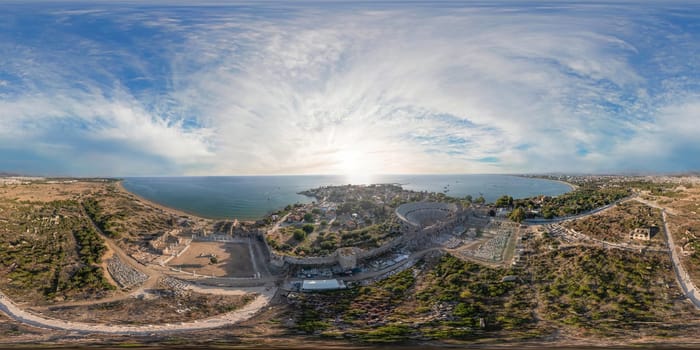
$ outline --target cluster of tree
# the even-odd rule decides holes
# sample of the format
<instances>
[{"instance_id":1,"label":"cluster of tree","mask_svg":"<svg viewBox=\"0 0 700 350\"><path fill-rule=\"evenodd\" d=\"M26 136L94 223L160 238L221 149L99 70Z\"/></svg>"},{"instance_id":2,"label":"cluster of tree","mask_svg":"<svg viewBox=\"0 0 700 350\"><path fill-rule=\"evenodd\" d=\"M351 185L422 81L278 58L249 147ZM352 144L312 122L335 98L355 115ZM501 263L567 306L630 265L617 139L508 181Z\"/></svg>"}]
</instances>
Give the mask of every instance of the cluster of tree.
<instances>
[{"instance_id":1,"label":"cluster of tree","mask_svg":"<svg viewBox=\"0 0 700 350\"><path fill-rule=\"evenodd\" d=\"M594 185L584 185L572 192L566 193L556 197L542 197L540 201L536 201L531 198L521 199L513 201L513 206L531 210L539 209L539 213L526 213L526 217L534 217L538 216L548 219L559 217L575 215L587 212L600 207L611 204L632 194L631 188L624 186L611 186L605 187L592 184Z\"/></svg>"},{"instance_id":2,"label":"cluster of tree","mask_svg":"<svg viewBox=\"0 0 700 350\"><path fill-rule=\"evenodd\" d=\"M308 234L311 234L314 230L314 225L310 224L305 224L300 228L294 229L293 233L293 237L296 241L301 242L305 240Z\"/></svg>"},{"instance_id":3,"label":"cluster of tree","mask_svg":"<svg viewBox=\"0 0 700 350\"><path fill-rule=\"evenodd\" d=\"M293 232L293 237L296 241L301 242L305 240L307 235L307 234L304 230L300 229L295 229Z\"/></svg>"},{"instance_id":4,"label":"cluster of tree","mask_svg":"<svg viewBox=\"0 0 700 350\"><path fill-rule=\"evenodd\" d=\"M469 203L480 204L485 204L486 201L482 194L481 195L475 199L474 199L472 195L466 195L463 199Z\"/></svg>"},{"instance_id":5,"label":"cluster of tree","mask_svg":"<svg viewBox=\"0 0 700 350\"><path fill-rule=\"evenodd\" d=\"M90 265L100 263L106 248L102 239L90 226L83 226L74 230L74 236L78 245L80 258L85 265Z\"/></svg>"},{"instance_id":6,"label":"cluster of tree","mask_svg":"<svg viewBox=\"0 0 700 350\"><path fill-rule=\"evenodd\" d=\"M91 294L99 293L104 290L113 290L116 288L108 282L104 277L104 273L101 267L90 265L84 265L77 270L71 277L70 280L64 283L57 289L64 290L81 289Z\"/></svg>"},{"instance_id":7,"label":"cluster of tree","mask_svg":"<svg viewBox=\"0 0 700 350\"><path fill-rule=\"evenodd\" d=\"M111 221L110 223L111 216L104 213L103 209L101 207L97 201L93 198L88 198L83 201L83 206L87 214L90 218L101 231L107 235L111 237L116 238L119 236L118 232L114 231L111 226Z\"/></svg>"},{"instance_id":8,"label":"cluster of tree","mask_svg":"<svg viewBox=\"0 0 700 350\"><path fill-rule=\"evenodd\" d=\"M512 207L514 203L514 199L510 196L505 195L501 197L496 200L495 205L498 208L508 208Z\"/></svg>"},{"instance_id":9,"label":"cluster of tree","mask_svg":"<svg viewBox=\"0 0 700 350\"><path fill-rule=\"evenodd\" d=\"M520 207L516 207L509 215L508 218L513 221L516 222L520 223L521 222L526 218L526 214L524 209Z\"/></svg>"}]
</instances>

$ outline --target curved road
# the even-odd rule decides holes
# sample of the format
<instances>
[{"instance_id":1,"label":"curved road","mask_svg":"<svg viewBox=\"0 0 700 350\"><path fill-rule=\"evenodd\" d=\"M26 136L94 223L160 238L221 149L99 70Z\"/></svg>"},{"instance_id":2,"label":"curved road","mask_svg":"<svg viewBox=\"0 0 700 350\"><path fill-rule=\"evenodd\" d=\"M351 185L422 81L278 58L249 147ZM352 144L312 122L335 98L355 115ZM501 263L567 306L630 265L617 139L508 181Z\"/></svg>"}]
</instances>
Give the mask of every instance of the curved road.
<instances>
[{"instance_id":1,"label":"curved road","mask_svg":"<svg viewBox=\"0 0 700 350\"><path fill-rule=\"evenodd\" d=\"M29 325L41 328L60 330L82 333L89 333L143 335L212 329L248 320L269 303L277 291L275 287L241 288L231 289L227 288L205 287L191 285L186 288L201 293L228 295L239 295L253 292L259 294L255 299L241 308L230 312L209 318L187 322L183 322L171 324L143 325L138 326L97 324L69 321L41 316L22 309L0 291L0 310L16 321ZM133 258L127 255L100 230L82 208L83 214L102 237L106 245L123 261L139 271L149 276L149 279L139 290L155 283L162 274L136 262ZM92 303L100 303L104 300L96 300ZM122 296L117 299L127 298Z\"/></svg>"},{"instance_id":2,"label":"curved road","mask_svg":"<svg viewBox=\"0 0 700 350\"><path fill-rule=\"evenodd\" d=\"M269 303L276 291L276 287L261 292L253 301L247 304L243 308L210 318L173 324L145 325L139 326L95 324L67 321L35 315L20 308L2 293L0 291L0 310L16 321L35 327L84 333L89 333L141 335L147 335L157 333L169 333L217 328L247 320L254 316L258 311Z\"/></svg>"}]
</instances>

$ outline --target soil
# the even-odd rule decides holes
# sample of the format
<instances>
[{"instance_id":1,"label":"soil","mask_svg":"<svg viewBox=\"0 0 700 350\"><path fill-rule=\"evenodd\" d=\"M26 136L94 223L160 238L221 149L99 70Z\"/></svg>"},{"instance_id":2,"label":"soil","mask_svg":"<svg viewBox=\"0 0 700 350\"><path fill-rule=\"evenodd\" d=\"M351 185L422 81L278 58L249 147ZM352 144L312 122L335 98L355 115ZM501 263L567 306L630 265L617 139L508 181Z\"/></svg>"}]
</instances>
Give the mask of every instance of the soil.
<instances>
[{"instance_id":1,"label":"soil","mask_svg":"<svg viewBox=\"0 0 700 350\"><path fill-rule=\"evenodd\" d=\"M220 277L224 276L233 277L249 277L254 276L255 272L247 243L200 242L192 242L188 250L178 257L170 261L169 266L189 272L194 270L197 274ZM212 255L216 257L218 263L212 264L210 258Z\"/></svg>"}]
</instances>

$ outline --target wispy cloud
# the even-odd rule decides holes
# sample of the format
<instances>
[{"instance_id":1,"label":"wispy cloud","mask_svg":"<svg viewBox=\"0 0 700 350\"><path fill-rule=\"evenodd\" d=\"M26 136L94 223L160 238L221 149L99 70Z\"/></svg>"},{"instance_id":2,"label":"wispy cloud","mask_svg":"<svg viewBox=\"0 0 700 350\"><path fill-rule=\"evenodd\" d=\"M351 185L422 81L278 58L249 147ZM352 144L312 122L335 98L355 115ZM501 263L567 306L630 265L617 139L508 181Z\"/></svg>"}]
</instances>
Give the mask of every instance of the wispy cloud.
<instances>
[{"instance_id":1,"label":"wispy cloud","mask_svg":"<svg viewBox=\"0 0 700 350\"><path fill-rule=\"evenodd\" d=\"M83 5L55 6L44 12L18 5L7 11L0 26L0 54L9 59L0 69L0 148L34 155L38 163L47 158L46 145L67 150L50 154L77 167L80 173L149 174L332 173L363 170L369 172L470 172L680 170L699 166L686 158L698 151L691 138L697 113L700 67L691 57L700 49L699 31L688 25L688 14L669 7L580 5L524 6L507 3L472 6L445 4L440 6L319 3L294 6L268 3L244 5L138 7L133 4L108 7ZM25 23L42 22L41 30Z\"/></svg>"}]
</instances>

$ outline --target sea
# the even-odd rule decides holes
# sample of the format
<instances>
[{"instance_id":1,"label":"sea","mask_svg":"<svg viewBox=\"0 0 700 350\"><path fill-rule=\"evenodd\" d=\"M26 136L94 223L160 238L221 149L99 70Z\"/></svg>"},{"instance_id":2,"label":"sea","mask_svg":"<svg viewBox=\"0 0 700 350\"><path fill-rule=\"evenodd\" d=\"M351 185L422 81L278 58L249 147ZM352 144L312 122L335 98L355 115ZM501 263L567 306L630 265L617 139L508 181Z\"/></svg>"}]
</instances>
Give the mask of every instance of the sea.
<instances>
[{"instance_id":1,"label":"sea","mask_svg":"<svg viewBox=\"0 0 700 350\"><path fill-rule=\"evenodd\" d=\"M344 176L324 175L280 176L231 176L209 177L130 177L123 179L123 185L128 191L159 204L206 218L221 219L257 220L272 212L294 203L310 203L316 199L299 194L299 192L321 186L332 185L379 183L399 184L405 189L419 191L442 192L451 197L464 197L469 194L474 198L483 195L487 202L493 202L502 195L508 195L517 199L541 195L555 196L571 191L571 187L561 182L531 178L506 175L381 175L363 179L359 182Z\"/></svg>"}]
</instances>

